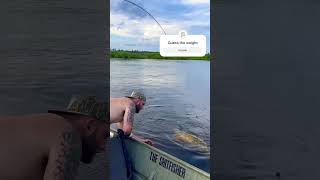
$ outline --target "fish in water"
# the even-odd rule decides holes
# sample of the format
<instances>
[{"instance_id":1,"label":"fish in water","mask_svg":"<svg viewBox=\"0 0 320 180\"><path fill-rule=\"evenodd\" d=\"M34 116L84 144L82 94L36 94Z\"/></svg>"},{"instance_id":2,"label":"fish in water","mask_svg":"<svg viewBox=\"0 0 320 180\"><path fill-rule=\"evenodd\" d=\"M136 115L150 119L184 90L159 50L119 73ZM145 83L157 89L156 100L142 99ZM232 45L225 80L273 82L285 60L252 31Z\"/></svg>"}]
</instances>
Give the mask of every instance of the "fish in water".
<instances>
[{"instance_id":1,"label":"fish in water","mask_svg":"<svg viewBox=\"0 0 320 180\"><path fill-rule=\"evenodd\" d=\"M174 129L174 132L175 140L189 145L191 147L197 149L197 150L202 152L209 153L210 151L208 145L200 138L196 136L180 130L176 129Z\"/></svg>"}]
</instances>

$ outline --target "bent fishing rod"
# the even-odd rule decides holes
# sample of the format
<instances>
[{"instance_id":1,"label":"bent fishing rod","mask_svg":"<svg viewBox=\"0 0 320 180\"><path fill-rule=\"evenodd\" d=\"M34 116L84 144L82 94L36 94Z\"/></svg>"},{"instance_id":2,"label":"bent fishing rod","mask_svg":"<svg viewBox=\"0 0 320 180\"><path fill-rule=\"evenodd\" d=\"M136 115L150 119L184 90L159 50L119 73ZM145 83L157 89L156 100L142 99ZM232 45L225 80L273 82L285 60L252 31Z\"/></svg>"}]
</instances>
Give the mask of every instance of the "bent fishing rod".
<instances>
[{"instance_id":1,"label":"bent fishing rod","mask_svg":"<svg viewBox=\"0 0 320 180\"><path fill-rule=\"evenodd\" d=\"M158 25L162 30L165 35L166 35L166 32L165 31L160 24L155 18L152 14L151 14L145 9L139 5L131 1L127 0L122 0L125 1L131 4L136 6L137 7L141 9L145 12L151 17L155 20Z\"/></svg>"}]
</instances>

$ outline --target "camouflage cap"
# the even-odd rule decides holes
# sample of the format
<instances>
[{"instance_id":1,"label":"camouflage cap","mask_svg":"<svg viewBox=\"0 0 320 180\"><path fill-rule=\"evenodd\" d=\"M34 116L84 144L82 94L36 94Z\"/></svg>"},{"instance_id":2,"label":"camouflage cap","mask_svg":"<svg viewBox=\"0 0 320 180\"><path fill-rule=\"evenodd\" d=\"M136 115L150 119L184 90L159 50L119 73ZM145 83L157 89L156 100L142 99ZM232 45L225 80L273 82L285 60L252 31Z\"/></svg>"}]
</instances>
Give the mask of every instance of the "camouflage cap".
<instances>
[{"instance_id":1,"label":"camouflage cap","mask_svg":"<svg viewBox=\"0 0 320 180\"><path fill-rule=\"evenodd\" d=\"M134 90L129 97L128 95L127 97L132 98L134 98L142 100L145 102L146 102L146 98L144 94L141 92L137 90Z\"/></svg>"},{"instance_id":2,"label":"camouflage cap","mask_svg":"<svg viewBox=\"0 0 320 180\"><path fill-rule=\"evenodd\" d=\"M88 116L101 121L103 122L107 122L107 117L106 119L107 113L107 107L106 103L102 103L97 101L95 96L73 96L70 101L68 106L67 107L66 111L49 111L47 112L60 113L68 113L84 115Z\"/></svg>"}]
</instances>

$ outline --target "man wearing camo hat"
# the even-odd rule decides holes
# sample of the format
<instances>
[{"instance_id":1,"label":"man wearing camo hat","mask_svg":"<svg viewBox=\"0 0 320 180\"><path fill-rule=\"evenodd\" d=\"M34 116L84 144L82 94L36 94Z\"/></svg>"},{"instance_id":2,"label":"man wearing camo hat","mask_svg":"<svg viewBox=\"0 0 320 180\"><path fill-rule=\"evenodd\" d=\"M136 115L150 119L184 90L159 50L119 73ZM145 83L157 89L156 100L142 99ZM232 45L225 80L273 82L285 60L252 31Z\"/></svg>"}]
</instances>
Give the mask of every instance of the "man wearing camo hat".
<instances>
[{"instance_id":1,"label":"man wearing camo hat","mask_svg":"<svg viewBox=\"0 0 320 180\"><path fill-rule=\"evenodd\" d=\"M119 98L110 98L110 123L117 123L118 127L124 131L125 135L131 135L129 136L141 142L143 142L152 145L152 141L148 139L143 139L137 136L132 134L133 124L134 118L134 114L140 112L145 104L146 100L146 98L143 93L136 90L132 92L130 96L127 96Z\"/></svg>"},{"instance_id":2,"label":"man wearing camo hat","mask_svg":"<svg viewBox=\"0 0 320 180\"><path fill-rule=\"evenodd\" d=\"M75 179L80 162L86 163L90 163L93 159L96 153L105 152L105 145L108 135L109 125L106 117L107 107L105 103L100 103L92 96L74 96L71 100L66 110L62 111L55 110L51 110L47 113L18 116L4 117L0 118L0 144L4 148L0 148L0 158L2 162L0 165L0 180L10 179L19 180L31 179L56 180L67 180Z\"/></svg>"}]
</instances>

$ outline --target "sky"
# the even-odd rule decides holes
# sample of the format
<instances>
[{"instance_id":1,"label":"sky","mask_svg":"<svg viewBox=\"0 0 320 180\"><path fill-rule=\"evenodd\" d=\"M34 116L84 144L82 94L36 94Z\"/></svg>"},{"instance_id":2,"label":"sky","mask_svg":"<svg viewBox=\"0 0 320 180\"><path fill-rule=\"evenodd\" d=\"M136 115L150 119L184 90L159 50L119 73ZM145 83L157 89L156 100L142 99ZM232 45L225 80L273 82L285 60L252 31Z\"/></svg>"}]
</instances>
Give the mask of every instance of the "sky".
<instances>
[{"instance_id":1,"label":"sky","mask_svg":"<svg viewBox=\"0 0 320 180\"><path fill-rule=\"evenodd\" d=\"M151 17L145 12L139 8L123 0L110 0L110 35L111 49L135 50L148 51L159 51L159 37L164 34L162 30L153 18ZM199 35L201 34L206 36L206 44L207 52L211 51L210 50L210 0L129 0L135 3L147 10L161 25L167 35L177 35L180 30L186 30L188 35Z\"/></svg>"}]
</instances>

